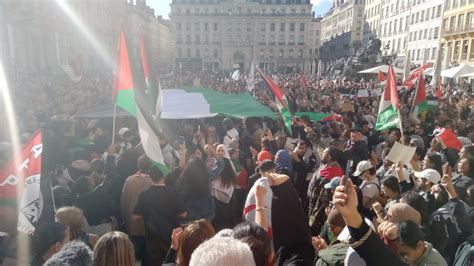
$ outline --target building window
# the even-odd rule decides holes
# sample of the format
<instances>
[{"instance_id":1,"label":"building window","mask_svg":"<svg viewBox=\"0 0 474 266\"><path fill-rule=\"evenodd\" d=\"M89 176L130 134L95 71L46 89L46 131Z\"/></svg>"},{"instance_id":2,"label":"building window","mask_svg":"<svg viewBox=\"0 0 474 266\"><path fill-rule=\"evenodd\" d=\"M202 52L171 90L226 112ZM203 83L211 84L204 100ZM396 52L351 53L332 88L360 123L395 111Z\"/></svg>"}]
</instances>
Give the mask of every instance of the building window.
<instances>
[{"instance_id":1,"label":"building window","mask_svg":"<svg viewBox=\"0 0 474 266\"><path fill-rule=\"evenodd\" d=\"M298 53L299 58L303 58L303 49L299 49L299 55Z\"/></svg>"},{"instance_id":2,"label":"building window","mask_svg":"<svg viewBox=\"0 0 474 266\"><path fill-rule=\"evenodd\" d=\"M209 57L209 50L207 47L205 50L204 56L207 58Z\"/></svg>"},{"instance_id":3,"label":"building window","mask_svg":"<svg viewBox=\"0 0 474 266\"><path fill-rule=\"evenodd\" d=\"M423 22L425 17L425 11L424 10L422 11L421 12L420 22Z\"/></svg>"},{"instance_id":4,"label":"building window","mask_svg":"<svg viewBox=\"0 0 474 266\"><path fill-rule=\"evenodd\" d=\"M214 58L217 58L218 56L218 50L216 49L214 49Z\"/></svg>"},{"instance_id":5,"label":"building window","mask_svg":"<svg viewBox=\"0 0 474 266\"><path fill-rule=\"evenodd\" d=\"M214 31L218 31L218 23L214 23Z\"/></svg>"},{"instance_id":6,"label":"building window","mask_svg":"<svg viewBox=\"0 0 474 266\"><path fill-rule=\"evenodd\" d=\"M209 26L208 23L205 23L204 26L204 30L207 31L209 30Z\"/></svg>"},{"instance_id":7,"label":"building window","mask_svg":"<svg viewBox=\"0 0 474 266\"><path fill-rule=\"evenodd\" d=\"M424 33L423 35L425 40L427 39L428 29L426 29L425 28Z\"/></svg>"},{"instance_id":8,"label":"building window","mask_svg":"<svg viewBox=\"0 0 474 266\"><path fill-rule=\"evenodd\" d=\"M179 34L177 36L177 43L182 43L182 36L183 35Z\"/></svg>"},{"instance_id":9,"label":"building window","mask_svg":"<svg viewBox=\"0 0 474 266\"><path fill-rule=\"evenodd\" d=\"M192 30L191 29L190 23L186 23L186 30L188 31Z\"/></svg>"},{"instance_id":10,"label":"building window","mask_svg":"<svg viewBox=\"0 0 474 266\"><path fill-rule=\"evenodd\" d=\"M188 33L188 35L186 35L186 43L189 44L191 43L191 37Z\"/></svg>"},{"instance_id":11,"label":"building window","mask_svg":"<svg viewBox=\"0 0 474 266\"><path fill-rule=\"evenodd\" d=\"M285 31L285 23L281 23L280 26L280 31Z\"/></svg>"},{"instance_id":12,"label":"building window","mask_svg":"<svg viewBox=\"0 0 474 266\"><path fill-rule=\"evenodd\" d=\"M305 29L305 24L304 23L300 23L300 31L304 31Z\"/></svg>"},{"instance_id":13,"label":"building window","mask_svg":"<svg viewBox=\"0 0 474 266\"><path fill-rule=\"evenodd\" d=\"M439 31L439 27L435 27L434 30L434 34L433 38L436 39L438 38Z\"/></svg>"},{"instance_id":14,"label":"building window","mask_svg":"<svg viewBox=\"0 0 474 266\"><path fill-rule=\"evenodd\" d=\"M293 58L293 52L294 54L293 49L290 49L289 52L289 57L292 58Z\"/></svg>"},{"instance_id":15,"label":"building window","mask_svg":"<svg viewBox=\"0 0 474 266\"><path fill-rule=\"evenodd\" d=\"M266 24L265 23L261 23L261 31L263 31L264 32L266 28Z\"/></svg>"},{"instance_id":16,"label":"building window","mask_svg":"<svg viewBox=\"0 0 474 266\"><path fill-rule=\"evenodd\" d=\"M284 54L284 50L282 48L279 52L279 57L282 58L283 58Z\"/></svg>"},{"instance_id":17,"label":"building window","mask_svg":"<svg viewBox=\"0 0 474 266\"><path fill-rule=\"evenodd\" d=\"M274 49L270 49L269 53L269 57L272 58L274 58Z\"/></svg>"},{"instance_id":18,"label":"building window","mask_svg":"<svg viewBox=\"0 0 474 266\"><path fill-rule=\"evenodd\" d=\"M260 51L260 58L264 58L265 56L265 51L266 50L262 49Z\"/></svg>"},{"instance_id":19,"label":"building window","mask_svg":"<svg viewBox=\"0 0 474 266\"><path fill-rule=\"evenodd\" d=\"M191 48L187 48L187 57L190 58L191 56Z\"/></svg>"},{"instance_id":20,"label":"building window","mask_svg":"<svg viewBox=\"0 0 474 266\"><path fill-rule=\"evenodd\" d=\"M275 31L275 23L271 23L270 26L270 31L273 31L271 32Z\"/></svg>"},{"instance_id":21,"label":"building window","mask_svg":"<svg viewBox=\"0 0 474 266\"><path fill-rule=\"evenodd\" d=\"M442 9L442 5L438 5L437 10L436 16L437 18L441 16Z\"/></svg>"},{"instance_id":22,"label":"building window","mask_svg":"<svg viewBox=\"0 0 474 266\"><path fill-rule=\"evenodd\" d=\"M468 40L464 40L463 43L463 54L467 54L468 52Z\"/></svg>"},{"instance_id":23,"label":"building window","mask_svg":"<svg viewBox=\"0 0 474 266\"><path fill-rule=\"evenodd\" d=\"M200 56L200 50L198 47L196 50L196 57L199 58Z\"/></svg>"},{"instance_id":24,"label":"building window","mask_svg":"<svg viewBox=\"0 0 474 266\"><path fill-rule=\"evenodd\" d=\"M433 47L432 52L431 59L434 60L436 59L437 48L435 47Z\"/></svg>"},{"instance_id":25,"label":"building window","mask_svg":"<svg viewBox=\"0 0 474 266\"><path fill-rule=\"evenodd\" d=\"M182 24L181 23L177 23L177 30L181 30L182 28Z\"/></svg>"},{"instance_id":26,"label":"building window","mask_svg":"<svg viewBox=\"0 0 474 266\"><path fill-rule=\"evenodd\" d=\"M295 29L295 23L290 23L290 31L294 31Z\"/></svg>"},{"instance_id":27,"label":"building window","mask_svg":"<svg viewBox=\"0 0 474 266\"><path fill-rule=\"evenodd\" d=\"M182 48L178 48L178 57L182 57Z\"/></svg>"}]
</instances>

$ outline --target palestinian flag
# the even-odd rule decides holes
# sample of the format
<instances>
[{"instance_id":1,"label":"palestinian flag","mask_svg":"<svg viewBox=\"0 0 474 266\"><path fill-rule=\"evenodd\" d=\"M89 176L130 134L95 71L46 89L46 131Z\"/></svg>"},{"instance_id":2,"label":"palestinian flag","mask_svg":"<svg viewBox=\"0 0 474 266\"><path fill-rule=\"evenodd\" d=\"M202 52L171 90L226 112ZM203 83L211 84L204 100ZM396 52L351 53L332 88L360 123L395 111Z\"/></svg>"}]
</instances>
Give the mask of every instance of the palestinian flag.
<instances>
[{"instance_id":1,"label":"palestinian flag","mask_svg":"<svg viewBox=\"0 0 474 266\"><path fill-rule=\"evenodd\" d=\"M428 110L429 108L426 95L425 81L423 77L423 72L422 70L418 72L416 91L415 89L415 97L410 116L416 119L419 115L420 114Z\"/></svg>"},{"instance_id":2,"label":"palestinian flag","mask_svg":"<svg viewBox=\"0 0 474 266\"><path fill-rule=\"evenodd\" d=\"M310 91L306 80L303 73L301 73L299 77L299 80L301 88L305 91L310 106L313 107L313 101L312 96Z\"/></svg>"},{"instance_id":3,"label":"palestinian flag","mask_svg":"<svg viewBox=\"0 0 474 266\"><path fill-rule=\"evenodd\" d=\"M268 77L257 67L257 70L262 77L265 81L267 85L273 93L275 95L276 101L279 111L282 116L285 125L291 135L292 129L291 130L292 115L290 109L289 111L288 101L282 90L279 87L272 79Z\"/></svg>"},{"instance_id":4,"label":"palestinian flag","mask_svg":"<svg viewBox=\"0 0 474 266\"><path fill-rule=\"evenodd\" d=\"M158 101L150 97L158 97L158 95L154 96L153 91L151 87L144 88L140 82L142 79L137 79L136 85L133 81L133 75L129 59L124 32L122 31L120 35L119 55L117 64L118 68L115 79L114 95L116 95L116 104L136 117L138 124L139 132L142 145L146 154L160 169L166 176L169 171L164 163L164 160L161 149L158 136L159 132L153 117L154 106L151 104ZM146 84L150 84L150 70L146 56L143 38L140 39L141 57L144 75L143 79Z\"/></svg>"},{"instance_id":5,"label":"palestinian flag","mask_svg":"<svg viewBox=\"0 0 474 266\"><path fill-rule=\"evenodd\" d=\"M42 212L43 206L43 200L40 188L42 163L42 148L43 148L41 131L37 131L34 135L25 145L17 157L6 163L4 167L0 170L0 205L9 205L13 207L17 207L19 211L18 224L18 231L32 235L35 230L35 226Z\"/></svg>"},{"instance_id":6,"label":"palestinian flag","mask_svg":"<svg viewBox=\"0 0 474 266\"><path fill-rule=\"evenodd\" d=\"M382 98L380 100L378 115L375 128L378 130L383 130L398 127L400 120L398 113L400 106L398 99L398 94L395 74L392 66L390 64L388 75L386 82L386 86L383 92Z\"/></svg>"},{"instance_id":7,"label":"palestinian flag","mask_svg":"<svg viewBox=\"0 0 474 266\"><path fill-rule=\"evenodd\" d=\"M299 118L303 116L307 116L309 117L311 121L318 122L338 121L340 121L342 120L342 116L336 113L325 113L307 112L297 112L293 115L295 115L295 117Z\"/></svg>"},{"instance_id":8,"label":"palestinian flag","mask_svg":"<svg viewBox=\"0 0 474 266\"><path fill-rule=\"evenodd\" d=\"M191 119L213 117L219 114L237 118L254 117L267 117L275 119L276 117L272 110L261 104L247 92L236 94L227 94L218 92L214 90L203 88L197 88L185 87L178 89L168 89L160 91L160 97L159 102L161 103L160 114L160 119Z\"/></svg>"},{"instance_id":9,"label":"palestinian flag","mask_svg":"<svg viewBox=\"0 0 474 266\"><path fill-rule=\"evenodd\" d=\"M409 76L408 77L402 84L402 86L407 86L408 88L412 88L416 86L418 82L418 78L422 72L423 72L430 67L431 67L431 64L426 64L422 66L411 71Z\"/></svg>"}]
</instances>

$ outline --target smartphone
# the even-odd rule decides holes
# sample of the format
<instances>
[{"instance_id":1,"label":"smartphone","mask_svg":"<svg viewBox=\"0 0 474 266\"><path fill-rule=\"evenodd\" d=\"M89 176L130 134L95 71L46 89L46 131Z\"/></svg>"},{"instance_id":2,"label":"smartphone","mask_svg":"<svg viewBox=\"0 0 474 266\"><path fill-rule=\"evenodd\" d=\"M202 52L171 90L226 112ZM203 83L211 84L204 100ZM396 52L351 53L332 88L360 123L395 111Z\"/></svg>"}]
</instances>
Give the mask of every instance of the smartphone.
<instances>
[{"instance_id":1,"label":"smartphone","mask_svg":"<svg viewBox=\"0 0 474 266\"><path fill-rule=\"evenodd\" d=\"M344 190L346 194L348 191L348 183L349 183L348 181L350 177L351 167L352 169L353 164L353 160L348 160L346 165L345 180L344 185L343 183L344 187Z\"/></svg>"}]
</instances>

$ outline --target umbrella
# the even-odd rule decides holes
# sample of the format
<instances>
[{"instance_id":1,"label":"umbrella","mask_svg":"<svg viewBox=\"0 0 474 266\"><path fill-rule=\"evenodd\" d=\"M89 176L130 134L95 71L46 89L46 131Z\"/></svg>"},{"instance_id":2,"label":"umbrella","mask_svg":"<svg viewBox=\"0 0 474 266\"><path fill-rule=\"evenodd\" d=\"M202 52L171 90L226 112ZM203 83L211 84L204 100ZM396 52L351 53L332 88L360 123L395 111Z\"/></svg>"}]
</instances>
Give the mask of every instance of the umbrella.
<instances>
[{"instance_id":1,"label":"umbrella","mask_svg":"<svg viewBox=\"0 0 474 266\"><path fill-rule=\"evenodd\" d=\"M448 69L442 71L441 74L442 77L453 78L460 77L463 75L469 74L473 72L474 72L474 67L464 64L460 64L459 66Z\"/></svg>"},{"instance_id":2,"label":"umbrella","mask_svg":"<svg viewBox=\"0 0 474 266\"><path fill-rule=\"evenodd\" d=\"M358 72L359 73L372 73L377 74L380 72L388 73L389 66L387 65L381 65L379 66L368 69L363 70ZM394 71L396 74L400 74L404 73L402 69L395 67L393 67Z\"/></svg>"},{"instance_id":3,"label":"umbrella","mask_svg":"<svg viewBox=\"0 0 474 266\"><path fill-rule=\"evenodd\" d=\"M474 72L472 72L470 73L461 75L460 77L474 77Z\"/></svg>"}]
</instances>

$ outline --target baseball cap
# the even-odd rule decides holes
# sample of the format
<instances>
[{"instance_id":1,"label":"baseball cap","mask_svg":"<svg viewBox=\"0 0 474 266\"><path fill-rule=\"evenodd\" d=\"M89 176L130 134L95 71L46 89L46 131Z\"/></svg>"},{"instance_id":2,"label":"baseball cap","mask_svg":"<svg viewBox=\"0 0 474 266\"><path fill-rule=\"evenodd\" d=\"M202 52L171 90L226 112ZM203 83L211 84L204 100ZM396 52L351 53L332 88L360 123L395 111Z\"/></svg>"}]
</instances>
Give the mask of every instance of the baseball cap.
<instances>
[{"instance_id":1,"label":"baseball cap","mask_svg":"<svg viewBox=\"0 0 474 266\"><path fill-rule=\"evenodd\" d=\"M367 170L368 170L374 167L373 166L370 161L363 161L359 162L356 168L356 170L353 174L353 176L358 176Z\"/></svg>"},{"instance_id":2,"label":"baseball cap","mask_svg":"<svg viewBox=\"0 0 474 266\"><path fill-rule=\"evenodd\" d=\"M131 130L128 129L130 128L124 127L123 127L119 129L118 134L123 137L125 133L126 133Z\"/></svg>"},{"instance_id":3,"label":"baseball cap","mask_svg":"<svg viewBox=\"0 0 474 266\"><path fill-rule=\"evenodd\" d=\"M324 185L325 190L326 189L330 189L333 190L338 186L340 181L340 177L339 176L335 176L337 177L332 178L329 182Z\"/></svg>"},{"instance_id":4,"label":"baseball cap","mask_svg":"<svg viewBox=\"0 0 474 266\"><path fill-rule=\"evenodd\" d=\"M437 171L433 169L426 169L420 172L414 172L415 177L422 178L429 180L430 182L435 184L439 182L441 180L441 176L438 171Z\"/></svg>"}]
</instances>

